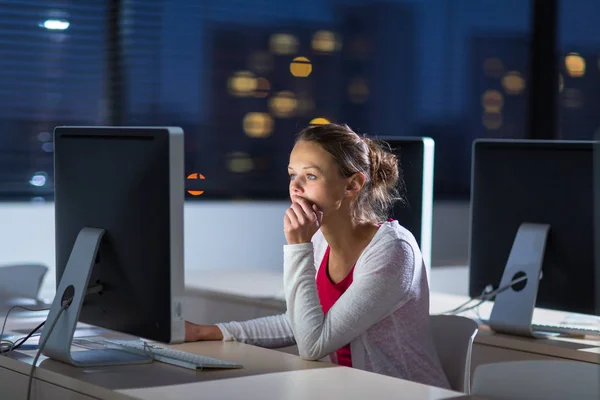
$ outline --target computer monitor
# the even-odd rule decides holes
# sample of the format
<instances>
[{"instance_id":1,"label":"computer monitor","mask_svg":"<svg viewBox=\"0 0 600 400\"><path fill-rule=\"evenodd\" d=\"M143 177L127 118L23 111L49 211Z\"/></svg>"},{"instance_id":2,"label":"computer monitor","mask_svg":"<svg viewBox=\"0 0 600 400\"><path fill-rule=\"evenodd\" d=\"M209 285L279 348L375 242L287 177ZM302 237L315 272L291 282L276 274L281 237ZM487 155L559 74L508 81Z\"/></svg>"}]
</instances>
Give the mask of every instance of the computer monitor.
<instances>
[{"instance_id":1,"label":"computer monitor","mask_svg":"<svg viewBox=\"0 0 600 400\"><path fill-rule=\"evenodd\" d=\"M406 202L396 202L392 211L392 217L411 232L415 237L421 250L426 267L430 270L431 264L432 238L434 157L435 144L433 139L426 137L402 137L380 136L376 138L385 141L389 146L398 159L398 165L404 179L398 190Z\"/></svg>"},{"instance_id":2,"label":"computer monitor","mask_svg":"<svg viewBox=\"0 0 600 400\"><path fill-rule=\"evenodd\" d=\"M531 253L535 247L541 250L541 279L537 288L537 298L533 298L534 306L576 313L599 315L600 311L598 301L599 291L595 284L594 258L593 191L593 141L552 141L481 139L475 141L473 147L471 202L471 223L469 261L470 272L469 293L471 297L480 296L488 284L497 289L508 261L516 234L523 223L532 223L538 226L549 226L545 244L535 240L525 243L526 248L514 254L522 260L536 258ZM511 312L516 313L521 304L515 304ZM521 268L526 269L532 267L523 261ZM515 293L524 289L514 285Z\"/></svg>"},{"instance_id":3,"label":"computer monitor","mask_svg":"<svg viewBox=\"0 0 600 400\"><path fill-rule=\"evenodd\" d=\"M148 362L148 358L113 349L70 352L74 330L78 321L135 336L166 343L183 343L185 331L182 309L184 286L183 208L184 204L184 147L183 130L175 127L89 127L61 126L54 129L56 275L57 291L41 338L49 336L42 352L48 357L79 366L96 366ZM60 315L52 332L52 322ZM60 314L61 305L69 306Z\"/></svg>"}]
</instances>

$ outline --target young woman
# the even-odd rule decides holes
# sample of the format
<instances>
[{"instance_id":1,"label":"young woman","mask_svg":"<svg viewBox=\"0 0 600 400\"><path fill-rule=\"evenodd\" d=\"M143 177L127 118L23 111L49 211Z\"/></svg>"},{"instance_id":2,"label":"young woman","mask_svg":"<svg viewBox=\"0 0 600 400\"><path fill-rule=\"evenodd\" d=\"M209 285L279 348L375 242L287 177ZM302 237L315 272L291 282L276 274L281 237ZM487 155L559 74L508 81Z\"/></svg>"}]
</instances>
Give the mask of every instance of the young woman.
<instances>
[{"instance_id":1,"label":"young woman","mask_svg":"<svg viewBox=\"0 0 600 400\"><path fill-rule=\"evenodd\" d=\"M300 132L290 156L289 166L291 207L286 210L283 223L287 243L284 247L284 285L287 309L285 314L239 322L222 323L215 325L197 325L186 322L186 341L209 340L237 341L273 348L297 344L300 356L309 360L318 360L328 355L334 363L446 388L450 387L435 350L429 325L429 292L425 267L414 236L396 221L388 220L386 213L397 196L399 176L396 157L382 148L376 141L361 137L344 125L329 124L309 127Z\"/></svg>"}]
</instances>

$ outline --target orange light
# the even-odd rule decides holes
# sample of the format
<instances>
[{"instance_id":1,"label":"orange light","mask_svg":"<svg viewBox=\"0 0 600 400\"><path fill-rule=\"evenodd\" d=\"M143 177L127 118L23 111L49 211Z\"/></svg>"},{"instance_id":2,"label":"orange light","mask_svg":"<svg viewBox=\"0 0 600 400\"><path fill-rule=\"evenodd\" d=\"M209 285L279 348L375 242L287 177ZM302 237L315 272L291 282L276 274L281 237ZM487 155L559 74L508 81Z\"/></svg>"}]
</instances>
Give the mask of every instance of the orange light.
<instances>
[{"instance_id":1,"label":"orange light","mask_svg":"<svg viewBox=\"0 0 600 400\"><path fill-rule=\"evenodd\" d=\"M188 181L189 180L204 180L205 176L199 173L192 173L187 176ZM187 193L194 196L198 196L203 194L205 192L202 190L187 190Z\"/></svg>"}]
</instances>

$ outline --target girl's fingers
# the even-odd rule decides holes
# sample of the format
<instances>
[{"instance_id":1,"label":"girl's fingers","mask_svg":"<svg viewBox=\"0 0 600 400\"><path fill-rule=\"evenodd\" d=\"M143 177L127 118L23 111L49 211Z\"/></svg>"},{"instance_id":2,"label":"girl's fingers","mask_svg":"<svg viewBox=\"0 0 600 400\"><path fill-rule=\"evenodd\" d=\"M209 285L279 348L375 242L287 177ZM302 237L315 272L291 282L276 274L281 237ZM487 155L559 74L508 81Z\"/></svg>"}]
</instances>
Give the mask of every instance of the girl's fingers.
<instances>
[{"instance_id":1,"label":"girl's fingers","mask_svg":"<svg viewBox=\"0 0 600 400\"><path fill-rule=\"evenodd\" d=\"M287 209L286 213L286 217L288 218L290 225L290 227L294 228L298 226L298 221L297 216L295 212L292 207L291 207Z\"/></svg>"},{"instance_id":2,"label":"girl's fingers","mask_svg":"<svg viewBox=\"0 0 600 400\"><path fill-rule=\"evenodd\" d=\"M291 208L287 211L292 210L292 211L296 217L296 219L299 225L300 225L304 224L307 219L307 217L302 207L297 203L293 203Z\"/></svg>"}]
</instances>

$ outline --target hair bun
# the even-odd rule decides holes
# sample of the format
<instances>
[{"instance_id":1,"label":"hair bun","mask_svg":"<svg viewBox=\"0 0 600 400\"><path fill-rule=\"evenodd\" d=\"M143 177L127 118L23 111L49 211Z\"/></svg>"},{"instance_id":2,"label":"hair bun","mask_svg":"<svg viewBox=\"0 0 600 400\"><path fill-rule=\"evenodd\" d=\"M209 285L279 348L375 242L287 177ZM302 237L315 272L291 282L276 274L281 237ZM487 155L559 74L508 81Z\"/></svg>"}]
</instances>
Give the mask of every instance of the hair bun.
<instances>
[{"instance_id":1,"label":"hair bun","mask_svg":"<svg viewBox=\"0 0 600 400\"><path fill-rule=\"evenodd\" d=\"M378 187L391 188L396 186L399 178L398 163L397 157L392 153L385 150L382 144L375 140L370 138L363 138L368 147L371 166L371 181L373 187Z\"/></svg>"}]
</instances>

